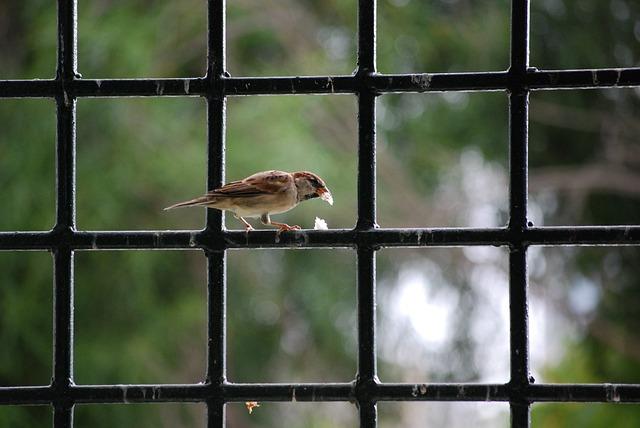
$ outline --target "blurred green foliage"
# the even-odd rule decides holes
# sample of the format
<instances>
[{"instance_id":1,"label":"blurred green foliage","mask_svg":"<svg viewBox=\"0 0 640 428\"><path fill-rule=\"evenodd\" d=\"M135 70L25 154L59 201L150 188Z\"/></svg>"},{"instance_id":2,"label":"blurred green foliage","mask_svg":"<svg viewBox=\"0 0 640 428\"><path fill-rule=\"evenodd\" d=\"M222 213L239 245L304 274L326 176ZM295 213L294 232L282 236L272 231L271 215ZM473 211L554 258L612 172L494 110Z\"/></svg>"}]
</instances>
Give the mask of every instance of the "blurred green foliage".
<instances>
[{"instance_id":1,"label":"blurred green foliage","mask_svg":"<svg viewBox=\"0 0 640 428\"><path fill-rule=\"evenodd\" d=\"M198 251L136 251L128 252L79 252L75 257L75 379L77 383L196 382L204 380L206 344L206 258ZM378 98L378 202L381 226L501 226L507 222L507 95L501 93L387 94ZM231 381L348 381L355 376L355 258L352 250L275 251L239 250L228 253L228 373ZM77 105L77 217L80 230L199 229L205 225L201 209L162 212L162 207L203 193L206 181L206 105L198 98L80 99ZM536 92L531 96L530 209L535 224L594 224L637 223L639 216L638 90ZM278 218L310 228L316 215L327 220L330 228L350 228L356 223L357 114L354 96L273 96L228 99L226 176L234 180L263 169L313 170L325 178L337 201L334 208L313 200ZM561 272L560 303L566 301L585 276L599 289L599 300L558 359L533 368L551 382L638 382L639 254L636 247L621 251L606 249L542 257L549 267L532 281L532 294L551 289ZM206 68L206 1L94 0L79 2L78 70L87 78L203 76ZM227 3L227 66L232 75L291 75L350 74L356 67L356 1L239 0ZM509 2L469 0L379 0L378 69L384 72L481 71L508 68ZM627 0L547 0L532 2L531 64L540 68L638 66L640 4ZM0 100L0 183L5 201L0 230L49 230L55 222L55 104L50 100ZM35 253L0 253L0 386L47 384L51 378L52 257ZM499 310L490 306L479 271L505 276L504 260L462 251L439 256L424 250L410 256L378 257L381 296L392 299L401 287L402 273L420 266L433 284L456 295L464 316L453 317L448 327L461 329L452 340L453 365L471 361L463 380L486 379L481 362L489 359L471 320L477 314L500 324ZM55 1L0 2L0 78L51 78L55 73L56 18ZM249 416L241 403L227 405L227 426L356 426L356 408L348 403L314 404L267 403ZM77 406L77 426L205 426L201 404ZM640 413L638 406L545 404L534 406L533 423L539 427L638 425ZM379 363L400 378L453 378L459 371L443 372L441 366L420 364L419 353L406 356L406 365L382 352ZM1 406L1 426L51 426L51 409L46 406ZM452 406L446 419L428 419L435 426L462 427L470 418L488 426L505 425L505 411L463 410ZM426 405L387 407L380 414L381 425L394 426L424 421ZM379 317L393 323L390 305L381 304ZM228 218L227 228L240 228L236 219ZM410 341L415 333L398 336Z\"/></svg>"}]
</instances>

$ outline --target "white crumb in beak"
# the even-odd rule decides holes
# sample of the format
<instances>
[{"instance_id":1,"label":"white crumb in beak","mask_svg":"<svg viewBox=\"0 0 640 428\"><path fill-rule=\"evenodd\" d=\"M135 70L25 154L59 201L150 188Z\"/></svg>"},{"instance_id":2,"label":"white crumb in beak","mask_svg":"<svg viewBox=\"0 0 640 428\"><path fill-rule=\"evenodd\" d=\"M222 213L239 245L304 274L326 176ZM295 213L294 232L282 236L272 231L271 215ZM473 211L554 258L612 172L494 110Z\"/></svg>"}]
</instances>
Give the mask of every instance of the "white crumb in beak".
<instances>
[{"instance_id":1,"label":"white crumb in beak","mask_svg":"<svg viewBox=\"0 0 640 428\"><path fill-rule=\"evenodd\" d=\"M327 224L325 220L318 217L315 218L314 230L328 230L328 228Z\"/></svg>"},{"instance_id":2,"label":"white crumb in beak","mask_svg":"<svg viewBox=\"0 0 640 428\"><path fill-rule=\"evenodd\" d=\"M325 201L331 205L333 205L333 198L330 192L327 189L327 191L323 193L320 197L321 199Z\"/></svg>"}]
</instances>

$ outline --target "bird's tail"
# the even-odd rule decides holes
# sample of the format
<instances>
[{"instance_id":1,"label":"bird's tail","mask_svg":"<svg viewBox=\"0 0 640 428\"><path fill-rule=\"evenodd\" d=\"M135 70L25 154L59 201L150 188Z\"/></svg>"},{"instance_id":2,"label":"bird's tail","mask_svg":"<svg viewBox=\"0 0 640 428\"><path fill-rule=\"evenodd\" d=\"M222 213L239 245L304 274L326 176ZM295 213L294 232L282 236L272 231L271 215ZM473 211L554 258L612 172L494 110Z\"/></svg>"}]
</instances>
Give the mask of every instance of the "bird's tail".
<instances>
[{"instance_id":1,"label":"bird's tail","mask_svg":"<svg viewBox=\"0 0 640 428\"><path fill-rule=\"evenodd\" d=\"M163 209L168 210L176 208L194 206L200 206L210 204L216 201L209 196L202 196L197 198L186 201L174 204Z\"/></svg>"}]
</instances>

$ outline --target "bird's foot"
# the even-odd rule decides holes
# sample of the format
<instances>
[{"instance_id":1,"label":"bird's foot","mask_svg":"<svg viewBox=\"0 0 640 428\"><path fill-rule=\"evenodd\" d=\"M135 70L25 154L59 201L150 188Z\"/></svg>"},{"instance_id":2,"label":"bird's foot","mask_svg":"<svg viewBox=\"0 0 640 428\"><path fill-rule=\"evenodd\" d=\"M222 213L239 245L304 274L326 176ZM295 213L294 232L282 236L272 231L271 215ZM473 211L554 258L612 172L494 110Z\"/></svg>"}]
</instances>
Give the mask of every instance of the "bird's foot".
<instances>
[{"instance_id":1,"label":"bird's foot","mask_svg":"<svg viewBox=\"0 0 640 428\"><path fill-rule=\"evenodd\" d=\"M300 230L301 230L301 227L297 225L293 225L281 224L279 226L278 233L285 231Z\"/></svg>"}]
</instances>

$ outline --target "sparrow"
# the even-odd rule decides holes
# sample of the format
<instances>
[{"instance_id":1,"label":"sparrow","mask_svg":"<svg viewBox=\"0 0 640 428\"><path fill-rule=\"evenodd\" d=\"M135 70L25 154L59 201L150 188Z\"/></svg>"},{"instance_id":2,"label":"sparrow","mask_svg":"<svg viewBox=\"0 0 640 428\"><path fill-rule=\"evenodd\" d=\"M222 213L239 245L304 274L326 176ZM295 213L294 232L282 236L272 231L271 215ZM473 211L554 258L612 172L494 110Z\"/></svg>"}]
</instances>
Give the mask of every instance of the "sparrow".
<instances>
[{"instance_id":1,"label":"sparrow","mask_svg":"<svg viewBox=\"0 0 640 428\"><path fill-rule=\"evenodd\" d=\"M286 212L297 206L300 202L315 198L320 198L333 206L333 197L322 179L314 173L303 171L291 173L275 170L256 173L244 179L227 183L221 187L210 191L203 196L169 206L164 210L192 206L203 206L232 212L236 218L243 222L247 231L254 229L244 218L254 218L259 217L263 224L278 227L280 232L290 230L299 230L300 226L276 222L271 220L270 215Z\"/></svg>"}]
</instances>

